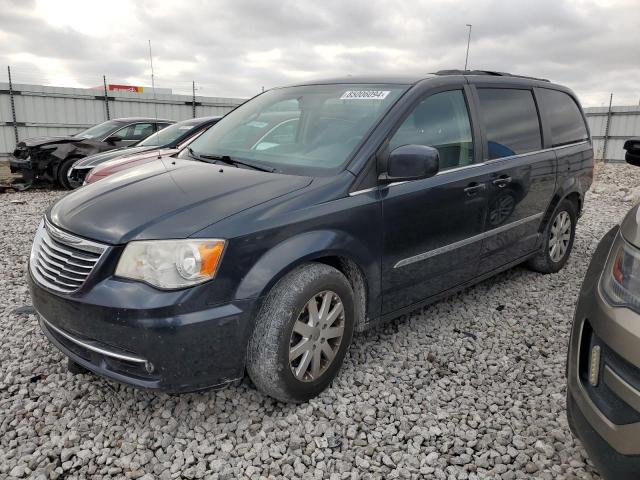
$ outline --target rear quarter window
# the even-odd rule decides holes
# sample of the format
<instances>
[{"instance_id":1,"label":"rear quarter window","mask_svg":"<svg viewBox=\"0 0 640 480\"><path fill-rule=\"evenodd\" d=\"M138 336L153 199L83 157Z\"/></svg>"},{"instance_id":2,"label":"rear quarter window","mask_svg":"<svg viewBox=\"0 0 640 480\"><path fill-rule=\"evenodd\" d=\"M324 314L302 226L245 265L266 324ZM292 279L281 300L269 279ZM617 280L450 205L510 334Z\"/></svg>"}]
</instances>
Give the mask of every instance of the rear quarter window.
<instances>
[{"instance_id":1,"label":"rear quarter window","mask_svg":"<svg viewBox=\"0 0 640 480\"><path fill-rule=\"evenodd\" d=\"M588 132L582 114L575 100L569 95L560 91L548 89L541 89L537 91L544 107L547 122L549 122L552 138L552 143L554 147L580 142L588 139Z\"/></svg>"},{"instance_id":2,"label":"rear quarter window","mask_svg":"<svg viewBox=\"0 0 640 480\"><path fill-rule=\"evenodd\" d=\"M481 117L485 127L488 144L488 158L493 159L522 154L542 149L541 132L537 108L531 91L520 89L488 88L478 88L478 94L480 102Z\"/></svg>"}]
</instances>

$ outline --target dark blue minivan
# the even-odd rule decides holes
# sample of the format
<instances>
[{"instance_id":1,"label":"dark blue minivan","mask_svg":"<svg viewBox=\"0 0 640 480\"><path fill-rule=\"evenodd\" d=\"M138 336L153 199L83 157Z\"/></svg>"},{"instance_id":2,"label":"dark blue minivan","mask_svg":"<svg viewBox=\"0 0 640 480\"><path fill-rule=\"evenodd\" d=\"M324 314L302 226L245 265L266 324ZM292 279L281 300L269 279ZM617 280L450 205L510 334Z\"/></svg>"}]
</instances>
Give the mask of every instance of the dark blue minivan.
<instances>
[{"instance_id":1,"label":"dark blue minivan","mask_svg":"<svg viewBox=\"0 0 640 480\"><path fill-rule=\"evenodd\" d=\"M47 212L33 242L29 272L31 292L45 335L69 357L72 371L86 370L141 387L177 392L224 386L248 375L260 390L282 401L304 401L322 392L338 373L355 330L362 331L523 262L541 273L557 272L568 260L585 193L592 183L594 152L579 101L569 89L538 79L486 71L444 71L421 78L396 77L342 78L267 90L236 109L179 154L116 174L65 196Z\"/></svg>"}]
</instances>

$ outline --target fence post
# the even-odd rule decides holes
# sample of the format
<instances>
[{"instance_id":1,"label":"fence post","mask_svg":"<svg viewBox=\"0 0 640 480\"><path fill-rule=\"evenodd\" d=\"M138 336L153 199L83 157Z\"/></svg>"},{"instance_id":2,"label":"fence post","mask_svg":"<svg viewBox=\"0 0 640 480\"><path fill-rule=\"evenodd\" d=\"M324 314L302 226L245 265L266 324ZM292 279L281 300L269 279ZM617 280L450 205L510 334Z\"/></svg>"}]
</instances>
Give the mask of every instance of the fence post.
<instances>
[{"instance_id":1,"label":"fence post","mask_svg":"<svg viewBox=\"0 0 640 480\"><path fill-rule=\"evenodd\" d=\"M108 96L106 80L106 76L104 74L103 76L104 96L106 115L106 119L110 121L110 114L108 100Z\"/></svg>"},{"instance_id":2,"label":"fence post","mask_svg":"<svg viewBox=\"0 0 640 480\"><path fill-rule=\"evenodd\" d=\"M195 86L195 81L192 81L192 112L193 118L196 118L196 105Z\"/></svg>"},{"instance_id":3,"label":"fence post","mask_svg":"<svg viewBox=\"0 0 640 480\"><path fill-rule=\"evenodd\" d=\"M610 99L605 128L605 132L604 137L602 158L605 164L607 160L607 151L609 136L610 127L612 112L612 101L613 93L610 94Z\"/></svg>"},{"instance_id":4,"label":"fence post","mask_svg":"<svg viewBox=\"0 0 640 480\"><path fill-rule=\"evenodd\" d=\"M12 116L13 127L15 139L16 147L19 141L18 130L15 107L13 90L11 73L10 66L7 67L8 71L9 92L10 100L10 104Z\"/></svg>"}]
</instances>

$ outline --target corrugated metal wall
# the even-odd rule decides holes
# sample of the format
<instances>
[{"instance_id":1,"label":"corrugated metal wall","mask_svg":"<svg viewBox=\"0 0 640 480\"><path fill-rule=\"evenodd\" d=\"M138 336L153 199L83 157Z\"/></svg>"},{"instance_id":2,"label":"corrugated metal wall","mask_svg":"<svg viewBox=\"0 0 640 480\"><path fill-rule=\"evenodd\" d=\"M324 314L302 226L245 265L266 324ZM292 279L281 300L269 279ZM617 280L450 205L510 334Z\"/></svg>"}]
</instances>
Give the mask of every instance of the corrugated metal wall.
<instances>
[{"instance_id":1,"label":"corrugated metal wall","mask_svg":"<svg viewBox=\"0 0 640 480\"><path fill-rule=\"evenodd\" d=\"M624 141L631 137L640 137L640 106L618 106L611 108L610 114L608 107L602 107L584 108L585 112L593 140L594 153L597 159L613 162L623 162L625 155L623 148ZM606 153L606 158L604 158L605 140L607 121L609 121L609 130L607 138Z\"/></svg>"},{"instance_id":2,"label":"corrugated metal wall","mask_svg":"<svg viewBox=\"0 0 640 480\"><path fill-rule=\"evenodd\" d=\"M92 125L107 120L103 89L82 89L20 84L13 84L14 100L19 139L40 136L65 135L73 134ZM110 118L137 116L156 117L156 104L158 118L181 120L193 117L192 97L187 95L165 94L157 94L155 102L153 94L113 91L108 92ZM0 83L0 157L8 155L15 148L15 139L8 83ZM214 97L196 97L196 116L223 115L242 103L245 99Z\"/></svg>"},{"instance_id":3,"label":"corrugated metal wall","mask_svg":"<svg viewBox=\"0 0 640 480\"><path fill-rule=\"evenodd\" d=\"M82 89L20 84L13 84L14 98L19 139L39 136L68 135L106 120L104 93L102 89ZM612 107L610 114L607 107L584 108L594 142L594 153L598 159L603 159L606 127L608 118L610 123L607 144L606 161L624 161L623 143L626 138L640 135L640 105ZM137 116L155 117L157 108L157 117L175 120L183 120L193 117L192 97L187 95L165 94L157 93L155 103L153 94L111 91L108 93L110 118ZM15 140L8 84L0 82L0 157L8 155L14 149ZM245 99L213 97L196 97L196 116L223 115L244 101Z\"/></svg>"}]
</instances>

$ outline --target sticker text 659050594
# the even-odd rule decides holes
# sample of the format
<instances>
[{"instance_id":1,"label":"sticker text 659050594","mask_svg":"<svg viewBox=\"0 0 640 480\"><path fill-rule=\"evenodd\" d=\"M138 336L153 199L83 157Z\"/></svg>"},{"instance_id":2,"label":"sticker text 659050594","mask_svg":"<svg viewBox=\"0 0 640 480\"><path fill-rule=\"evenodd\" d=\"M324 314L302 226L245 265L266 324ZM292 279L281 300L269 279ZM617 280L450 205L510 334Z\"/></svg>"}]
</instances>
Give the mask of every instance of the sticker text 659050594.
<instances>
[{"instance_id":1,"label":"sticker text 659050594","mask_svg":"<svg viewBox=\"0 0 640 480\"><path fill-rule=\"evenodd\" d=\"M348 91L344 92L340 99L343 100L381 100L385 98L391 91L369 90L358 90L356 91Z\"/></svg>"}]
</instances>

